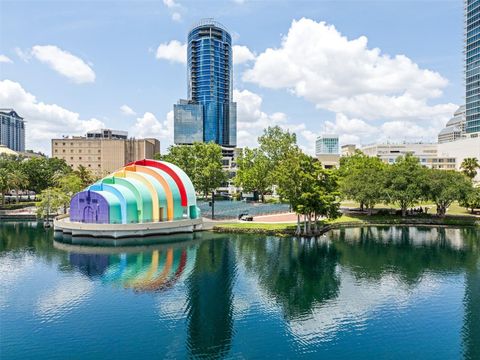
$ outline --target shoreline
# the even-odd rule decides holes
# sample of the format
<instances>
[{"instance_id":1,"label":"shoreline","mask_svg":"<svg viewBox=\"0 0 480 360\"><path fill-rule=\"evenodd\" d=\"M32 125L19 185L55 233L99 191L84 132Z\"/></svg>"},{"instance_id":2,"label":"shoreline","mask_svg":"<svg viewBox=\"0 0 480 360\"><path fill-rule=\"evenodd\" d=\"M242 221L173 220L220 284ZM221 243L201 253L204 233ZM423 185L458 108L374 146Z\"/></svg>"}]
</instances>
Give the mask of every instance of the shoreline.
<instances>
[{"instance_id":1,"label":"shoreline","mask_svg":"<svg viewBox=\"0 0 480 360\"><path fill-rule=\"evenodd\" d=\"M444 218L431 217L421 218L408 218L396 217L381 219L373 217L369 220L367 215L361 217L357 217L355 221L348 221L334 220L335 221L320 224L318 231L305 236L320 236L331 230L336 229L359 227L392 226L412 226L435 227L474 227L480 227L480 218L472 216L459 216L451 215ZM296 223L246 223L234 222L236 223L215 224L212 229L213 232L222 233L253 234L284 236L295 236Z\"/></svg>"}]
</instances>

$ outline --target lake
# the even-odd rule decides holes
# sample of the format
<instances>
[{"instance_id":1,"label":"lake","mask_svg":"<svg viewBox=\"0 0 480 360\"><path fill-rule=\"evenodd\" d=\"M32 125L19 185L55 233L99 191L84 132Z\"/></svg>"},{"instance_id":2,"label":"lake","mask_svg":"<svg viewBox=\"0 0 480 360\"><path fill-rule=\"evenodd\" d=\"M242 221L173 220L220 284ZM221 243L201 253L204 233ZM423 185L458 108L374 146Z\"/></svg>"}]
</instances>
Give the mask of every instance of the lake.
<instances>
[{"instance_id":1,"label":"lake","mask_svg":"<svg viewBox=\"0 0 480 360\"><path fill-rule=\"evenodd\" d=\"M34 223L0 223L0 359L87 359L269 358L387 359L480 359L480 232L473 228L375 227L334 230L317 239L300 239L253 235L200 233L184 236L185 241L137 248L99 248L54 244L52 231Z\"/></svg>"}]
</instances>

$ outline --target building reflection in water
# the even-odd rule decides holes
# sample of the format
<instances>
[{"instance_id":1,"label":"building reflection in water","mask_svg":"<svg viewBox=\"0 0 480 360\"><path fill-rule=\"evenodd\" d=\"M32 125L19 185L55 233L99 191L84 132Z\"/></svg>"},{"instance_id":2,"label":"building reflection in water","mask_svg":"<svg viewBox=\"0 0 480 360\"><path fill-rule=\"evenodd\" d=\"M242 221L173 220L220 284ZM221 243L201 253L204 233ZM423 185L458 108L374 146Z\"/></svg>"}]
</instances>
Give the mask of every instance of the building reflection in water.
<instances>
[{"instance_id":1,"label":"building reflection in water","mask_svg":"<svg viewBox=\"0 0 480 360\"><path fill-rule=\"evenodd\" d=\"M340 332L362 327L368 319L381 313L387 318L393 313L397 314L411 297L431 297L436 288L435 283L444 276L465 274L464 319L462 333L465 359L479 358L480 328L480 273L478 231L474 229L383 227L332 230L327 237L306 239L249 236L223 235L180 246L167 246L137 253L105 254L87 254L69 253L70 264L87 276L113 286L128 288L136 292L153 292L166 290L181 281L185 284L186 310L186 346L190 357L221 358L229 354L234 334L234 290L237 273L237 263L241 262L241 269L254 278L273 304L280 310L288 326L288 330L302 345L330 339Z\"/></svg>"},{"instance_id":2,"label":"building reflection in water","mask_svg":"<svg viewBox=\"0 0 480 360\"><path fill-rule=\"evenodd\" d=\"M187 315L187 332L186 339L188 351L192 357L222 358L230 351L233 334L233 288L237 270L234 250L229 239L216 239L197 242L193 245L172 247L164 246L160 249L136 253L103 254L81 253L70 253L69 258L71 266L90 278L114 286L129 288L136 292L156 292L168 289L178 282L184 281L186 285Z\"/></svg>"},{"instance_id":3,"label":"building reflection in water","mask_svg":"<svg viewBox=\"0 0 480 360\"><path fill-rule=\"evenodd\" d=\"M233 287L237 272L235 254L233 250L231 240L226 238L205 241L200 244L197 255L197 259L191 275L187 280L188 295L188 336L187 345L191 357L200 358L222 358L230 351L233 334Z\"/></svg>"},{"instance_id":4,"label":"building reflection in water","mask_svg":"<svg viewBox=\"0 0 480 360\"><path fill-rule=\"evenodd\" d=\"M71 253L69 255L70 264L75 268L85 275L91 278L97 278L104 283L131 289L137 292L151 292L158 291L170 288L178 281L188 275L189 271L194 266L196 255L196 246L190 246L182 248L165 247L147 252L134 253L106 254L93 254Z\"/></svg>"}]
</instances>

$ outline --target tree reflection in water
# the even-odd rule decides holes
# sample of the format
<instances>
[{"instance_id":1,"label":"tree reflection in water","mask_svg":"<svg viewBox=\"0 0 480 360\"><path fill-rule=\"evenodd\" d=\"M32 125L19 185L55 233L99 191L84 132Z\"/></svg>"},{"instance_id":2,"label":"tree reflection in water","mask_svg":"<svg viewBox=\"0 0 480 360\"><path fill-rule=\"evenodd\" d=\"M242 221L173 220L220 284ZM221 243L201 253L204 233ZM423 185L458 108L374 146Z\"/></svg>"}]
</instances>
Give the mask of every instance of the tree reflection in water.
<instances>
[{"instance_id":1,"label":"tree reflection in water","mask_svg":"<svg viewBox=\"0 0 480 360\"><path fill-rule=\"evenodd\" d=\"M447 273L460 273L477 261L479 252L472 251L471 244L465 238L460 229L410 227L366 227L362 228L335 230L330 232L329 237L335 247L341 254L340 264L350 269L357 278L379 280L386 274L390 273L394 274L408 286L414 286L420 281L426 272Z\"/></svg>"},{"instance_id":2,"label":"tree reflection in water","mask_svg":"<svg viewBox=\"0 0 480 360\"><path fill-rule=\"evenodd\" d=\"M339 254L336 248L331 246L326 242L316 238L295 240L289 239L248 237L236 242L237 250L248 271L254 273L258 278L261 285L281 306L286 318L294 318L310 312L312 307L336 296L340 284L340 280L336 271L336 266L339 258Z\"/></svg>"}]
</instances>

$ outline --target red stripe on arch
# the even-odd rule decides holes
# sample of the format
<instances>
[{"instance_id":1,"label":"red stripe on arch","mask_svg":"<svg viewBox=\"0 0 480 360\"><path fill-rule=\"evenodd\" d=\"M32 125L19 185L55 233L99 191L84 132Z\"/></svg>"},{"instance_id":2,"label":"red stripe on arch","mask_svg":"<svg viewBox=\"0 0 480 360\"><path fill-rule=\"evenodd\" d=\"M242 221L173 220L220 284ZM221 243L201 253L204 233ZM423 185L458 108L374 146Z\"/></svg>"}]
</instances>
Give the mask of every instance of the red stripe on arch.
<instances>
[{"instance_id":1,"label":"red stripe on arch","mask_svg":"<svg viewBox=\"0 0 480 360\"><path fill-rule=\"evenodd\" d=\"M154 160L144 159L145 160L140 160L132 162L125 166L134 165L148 166L160 169L164 171L171 176L177 185L180 193L181 201L181 206L187 206L187 195L185 187L182 180L174 170L167 165L163 163L158 162Z\"/></svg>"}]
</instances>

